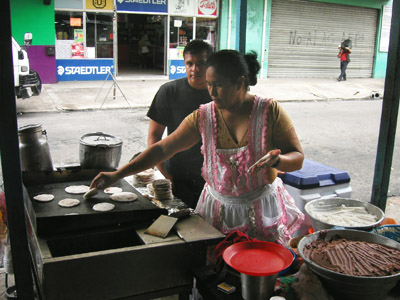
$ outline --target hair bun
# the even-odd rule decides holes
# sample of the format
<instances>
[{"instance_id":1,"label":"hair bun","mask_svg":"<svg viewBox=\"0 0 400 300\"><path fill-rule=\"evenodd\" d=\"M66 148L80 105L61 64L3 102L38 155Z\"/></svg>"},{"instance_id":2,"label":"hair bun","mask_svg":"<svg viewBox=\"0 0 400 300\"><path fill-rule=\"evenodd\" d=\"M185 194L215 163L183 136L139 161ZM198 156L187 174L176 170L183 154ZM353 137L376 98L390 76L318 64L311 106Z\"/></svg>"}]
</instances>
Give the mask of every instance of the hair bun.
<instances>
[{"instance_id":1,"label":"hair bun","mask_svg":"<svg viewBox=\"0 0 400 300\"><path fill-rule=\"evenodd\" d=\"M249 72L249 83L252 87L253 86L257 84L257 75L260 70L260 65L257 59L257 53L254 51L250 51L252 52L247 53L244 57L248 66Z\"/></svg>"}]
</instances>

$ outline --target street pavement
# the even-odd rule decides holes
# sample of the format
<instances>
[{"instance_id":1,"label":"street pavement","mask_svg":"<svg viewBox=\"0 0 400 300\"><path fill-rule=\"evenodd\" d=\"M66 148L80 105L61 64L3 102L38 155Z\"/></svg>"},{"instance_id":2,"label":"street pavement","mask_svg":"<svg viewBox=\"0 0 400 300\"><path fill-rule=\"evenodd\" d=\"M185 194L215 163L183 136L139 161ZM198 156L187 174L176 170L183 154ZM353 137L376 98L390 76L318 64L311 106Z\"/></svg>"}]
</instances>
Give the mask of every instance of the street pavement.
<instances>
[{"instance_id":1,"label":"street pavement","mask_svg":"<svg viewBox=\"0 0 400 300\"><path fill-rule=\"evenodd\" d=\"M25 99L17 99L17 113L42 112L53 112L107 109L114 109L142 107L148 107L160 86L168 81L167 76L123 76L117 77L116 81L79 81L59 82L55 84L44 84L41 95ZM334 78L270 78L266 79L260 79L257 85L251 88L251 93L281 101L321 101L344 100L364 100L371 99L372 94L376 98L382 98L384 89L384 79L362 78L350 78L346 81L339 82Z\"/></svg>"}]
</instances>

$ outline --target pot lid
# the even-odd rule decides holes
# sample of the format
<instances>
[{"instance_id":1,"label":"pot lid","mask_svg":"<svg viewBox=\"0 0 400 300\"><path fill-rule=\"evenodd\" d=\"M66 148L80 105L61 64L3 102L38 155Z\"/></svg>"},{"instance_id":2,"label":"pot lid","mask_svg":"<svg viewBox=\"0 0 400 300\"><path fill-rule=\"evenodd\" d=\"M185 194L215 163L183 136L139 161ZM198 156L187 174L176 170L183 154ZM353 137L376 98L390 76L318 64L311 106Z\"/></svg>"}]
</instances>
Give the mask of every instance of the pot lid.
<instances>
[{"instance_id":1,"label":"pot lid","mask_svg":"<svg viewBox=\"0 0 400 300\"><path fill-rule=\"evenodd\" d=\"M102 145L106 145L112 147L114 147L122 145L122 141L120 138L107 134L101 132L98 132L94 133L89 133L84 135L80 138L80 142L82 145L93 146Z\"/></svg>"},{"instance_id":2,"label":"pot lid","mask_svg":"<svg viewBox=\"0 0 400 300\"><path fill-rule=\"evenodd\" d=\"M18 132L19 134L32 133L39 131L42 131L42 124L36 123L38 124L30 124L23 126L19 127Z\"/></svg>"}]
</instances>

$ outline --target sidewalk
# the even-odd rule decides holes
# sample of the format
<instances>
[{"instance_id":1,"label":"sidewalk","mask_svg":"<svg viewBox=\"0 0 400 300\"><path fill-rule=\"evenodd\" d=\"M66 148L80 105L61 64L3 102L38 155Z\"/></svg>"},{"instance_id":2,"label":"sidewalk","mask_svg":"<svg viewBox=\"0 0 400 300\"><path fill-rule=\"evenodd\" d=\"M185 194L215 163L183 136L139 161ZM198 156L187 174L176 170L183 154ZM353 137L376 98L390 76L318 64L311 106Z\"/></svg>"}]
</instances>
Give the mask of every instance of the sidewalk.
<instances>
[{"instance_id":1,"label":"sidewalk","mask_svg":"<svg viewBox=\"0 0 400 300\"><path fill-rule=\"evenodd\" d=\"M116 86L112 81L87 81L59 82L55 84L44 84L41 95L25 99L17 99L17 113L42 112L47 112L106 109L117 109L149 106L159 87L169 81L167 76L135 77L118 77ZM279 101L320 101L343 100L370 100L372 94L379 94L378 99L383 96L384 84L384 79L360 78L351 78L344 82L338 82L333 78L269 78L267 79L260 79L257 85L251 88L251 93L267 97L271 97Z\"/></svg>"}]
</instances>

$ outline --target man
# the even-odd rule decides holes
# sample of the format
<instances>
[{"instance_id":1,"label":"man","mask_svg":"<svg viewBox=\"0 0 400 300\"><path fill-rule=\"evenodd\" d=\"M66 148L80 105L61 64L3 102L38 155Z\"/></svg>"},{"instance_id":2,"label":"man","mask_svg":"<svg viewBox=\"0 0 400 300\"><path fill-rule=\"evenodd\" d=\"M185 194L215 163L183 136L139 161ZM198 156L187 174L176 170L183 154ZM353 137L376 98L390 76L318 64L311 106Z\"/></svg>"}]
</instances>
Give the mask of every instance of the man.
<instances>
[{"instance_id":1,"label":"man","mask_svg":"<svg viewBox=\"0 0 400 300\"><path fill-rule=\"evenodd\" d=\"M350 56L348 55L352 52L351 49L351 40L346 40L343 42L338 46L339 50L337 57L340 58L340 68L341 72L338 78L336 79L339 81L346 81L346 70L348 65L350 61Z\"/></svg>"},{"instance_id":2,"label":"man","mask_svg":"<svg viewBox=\"0 0 400 300\"><path fill-rule=\"evenodd\" d=\"M148 134L148 147L162 139L166 127L168 136L178 127L185 117L197 109L201 105L211 101L207 88L205 79L206 65L206 60L212 54L212 49L210 45L200 40L194 40L186 45L183 53L186 72L186 77L169 82L161 86L154 98L147 115L150 119ZM156 166L164 176L172 181L174 195L183 201L191 208L195 208L205 182L201 175L201 169L203 162L203 157L200 151L201 142L189 150L179 153L163 164Z\"/></svg>"}]
</instances>

